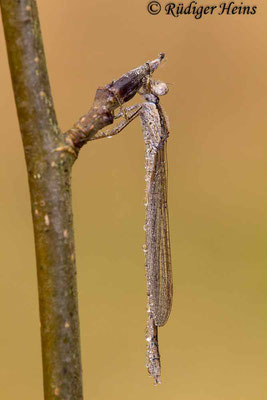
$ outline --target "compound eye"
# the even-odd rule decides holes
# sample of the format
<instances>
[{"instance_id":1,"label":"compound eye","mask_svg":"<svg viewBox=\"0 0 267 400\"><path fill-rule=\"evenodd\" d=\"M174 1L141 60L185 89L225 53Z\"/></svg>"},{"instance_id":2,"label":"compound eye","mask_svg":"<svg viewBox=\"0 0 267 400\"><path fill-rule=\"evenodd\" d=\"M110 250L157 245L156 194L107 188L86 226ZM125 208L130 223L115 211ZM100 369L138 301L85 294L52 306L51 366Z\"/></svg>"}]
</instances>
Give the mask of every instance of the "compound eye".
<instances>
[{"instance_id":1,"label":"compound eye","mask_svg":"<svg viewBox=\"0 0 267 400\"><path fill-rule=\"evenodd\" d=\"M168 93L169 89L166 83L165 83L161 81L155 81L152 86L152 90L151 90L154 95L158 96L162 96Z\"/></svg>"}]
</instances>

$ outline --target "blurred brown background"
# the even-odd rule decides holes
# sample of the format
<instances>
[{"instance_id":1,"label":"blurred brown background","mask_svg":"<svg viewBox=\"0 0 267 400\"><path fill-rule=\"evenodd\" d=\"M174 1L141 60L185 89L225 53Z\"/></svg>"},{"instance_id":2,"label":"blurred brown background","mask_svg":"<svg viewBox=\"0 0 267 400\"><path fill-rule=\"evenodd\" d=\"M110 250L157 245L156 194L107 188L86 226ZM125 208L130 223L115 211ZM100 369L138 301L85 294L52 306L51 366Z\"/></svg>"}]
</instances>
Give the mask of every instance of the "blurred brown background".
<instances>
[{"instance_id":1,"label":"blurred brown background","mask_svg":"<svg viewBox=\"0 0 267 400\"><path fill-rule=\"evenodd\" d=\"M85 399L252 400L266 400L264 389L264 361L263 198L263 137L266 109L266 84L265 31L266 15L262 1L257 1L258 9L256 16L205 16L199 21L188 15L175 18L164 15L153 16L148 14L145 0L93 1L66 1L41 0L38 4L50 78L58 119L62 130L69 128L90 106L97 86L105 84L163 51L167 53L167 63L154 75L159 79L172 83L169 94L161 101L169 116L171 131L168 148L169 162L169 202L174 280L174 303L169 323L159 331L163 370L161 386L155 388L145 369L145 331L146 309L144 259L142 251L144 215L144 148L139 120L113 140L102 140L88 144L82 151L73 171L73 193L78 275ZM37 290L32 226L25 163L8 68L3 32L1 27L0 44L1 184L0 188L1 252L0 307L1 319L0 342L0 399L43 399Z\"/></svg>"}]
</instances>

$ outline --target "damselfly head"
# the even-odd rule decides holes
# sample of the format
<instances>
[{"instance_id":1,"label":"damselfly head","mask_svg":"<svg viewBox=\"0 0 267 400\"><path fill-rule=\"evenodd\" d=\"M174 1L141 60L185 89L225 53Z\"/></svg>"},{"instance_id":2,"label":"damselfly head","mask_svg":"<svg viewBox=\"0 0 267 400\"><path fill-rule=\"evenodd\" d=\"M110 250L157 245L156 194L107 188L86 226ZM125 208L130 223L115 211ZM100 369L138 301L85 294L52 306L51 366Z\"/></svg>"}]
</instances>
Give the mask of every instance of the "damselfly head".
<instances>
[{"instance_id":1,"label":"damselfly head","mask_svg":"<svg viewBox=\"0 0 267 400\"><path fill-rule=\"evenodd\" d=\"M162 96L167 94L169 90L168 85L165 83L161 81L157 80L158 81L153 81L151 84L151 93L155 95L156 96Z\"/></svg>"}]
</instances>

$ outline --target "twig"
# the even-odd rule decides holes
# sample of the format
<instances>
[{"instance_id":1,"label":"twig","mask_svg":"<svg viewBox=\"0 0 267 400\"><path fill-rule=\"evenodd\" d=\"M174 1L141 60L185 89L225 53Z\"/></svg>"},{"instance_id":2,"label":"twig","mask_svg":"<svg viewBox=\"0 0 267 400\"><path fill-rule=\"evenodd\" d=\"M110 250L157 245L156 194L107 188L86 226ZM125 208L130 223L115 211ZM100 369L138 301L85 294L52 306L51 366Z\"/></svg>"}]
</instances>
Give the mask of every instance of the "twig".
<instances>
[{"instance_id":1,"label":"twig","mask_svg":"<svg viewBox=\"0 0 267 400\"><path fill-rule=\"evenodd\" d=\"M67 153L52 153L56 147L64 145L63 136L59 130L53 104L48 77L36 2L32 0L22 0L18 1L0 0L4 28L9 62L17 111L26 159L31 199L37 266L42 347L44 392L46 400L58 399L71 400L82 400L82 381L76 275L70 180L73 157Z\"/></svg>"},{"instance_id":2,"label":"twig","mask_svg":"<svg viewBox=\"0 0 267 400\"><path fill-rule=\"evenodd\" d=\"M101 87L97 89L93 105L87 114L83 115L74 125L73 127L64 134L66 143L77 155L80 149L87 141L92 140L99 130L103 129L106 126L113 123L114 119L114 111L124 103L130 100L139 90L143 85L148 76L156 70L164 57L164 53L161 53L158 58L151 62L148 62L134 69L123 75L117 80L112 82L104 87ZM97 136L101 139L101 134Z\"/></svg>"}]
</instances>

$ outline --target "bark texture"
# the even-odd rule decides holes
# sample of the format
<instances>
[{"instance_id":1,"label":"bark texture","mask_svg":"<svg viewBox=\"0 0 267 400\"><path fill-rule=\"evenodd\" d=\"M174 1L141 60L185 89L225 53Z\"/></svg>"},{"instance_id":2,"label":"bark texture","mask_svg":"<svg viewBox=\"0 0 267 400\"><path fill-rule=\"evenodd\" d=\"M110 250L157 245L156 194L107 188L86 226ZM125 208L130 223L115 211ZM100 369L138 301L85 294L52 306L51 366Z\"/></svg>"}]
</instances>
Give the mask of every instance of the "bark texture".
<instances>
[{"instance_id":1,"label":"bark texture","mask_svg":"<svg viewBox=\"0 0 267 400\"><path fill-rule=\"evenodd\" d=\"M73 157L69 152L53 152L54 149L64 144L64 138L58 127L50 89L40 28L36 2L23 0L19 1L1 0L1 8L11 74L18 116L23 142L27 167L32 209L37 265L42 348L44 391L46 400L57 399L71 400L82 399L82 384L79 325L75 258L71 200L70 176Z\"/></svg>"}]
</instances>

